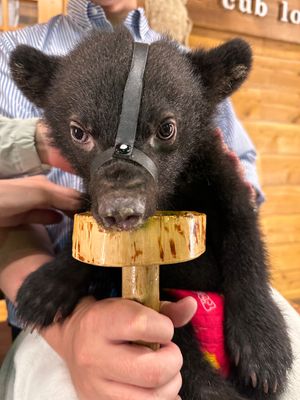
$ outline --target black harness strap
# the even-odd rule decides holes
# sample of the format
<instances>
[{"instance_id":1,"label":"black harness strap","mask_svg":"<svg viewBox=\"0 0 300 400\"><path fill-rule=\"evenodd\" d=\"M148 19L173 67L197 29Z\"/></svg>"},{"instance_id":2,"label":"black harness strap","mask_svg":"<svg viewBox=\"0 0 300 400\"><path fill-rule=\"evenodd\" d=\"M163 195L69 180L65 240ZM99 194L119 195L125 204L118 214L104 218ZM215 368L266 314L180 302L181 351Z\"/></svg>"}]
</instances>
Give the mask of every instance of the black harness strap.
<instances>
[{"instance_id":1,"label":"black harness strap","mask_svg":"<svg viewBox=\"0 0 300 400\"><path fill-rule=\"evenodd\" d=\"M143 80L149 49L149 45L147 44L135 42L134 45L130 71L126 83L124 91L121 115L114 147L103 152L97 160L97 166L98 168L105 163L115 158L120 158L135 162L144 167L152 176L157 181L157 169L154 163L146 154L134 147L136 135L139 114L143 88Z\"/></svg>"}]
</instances>

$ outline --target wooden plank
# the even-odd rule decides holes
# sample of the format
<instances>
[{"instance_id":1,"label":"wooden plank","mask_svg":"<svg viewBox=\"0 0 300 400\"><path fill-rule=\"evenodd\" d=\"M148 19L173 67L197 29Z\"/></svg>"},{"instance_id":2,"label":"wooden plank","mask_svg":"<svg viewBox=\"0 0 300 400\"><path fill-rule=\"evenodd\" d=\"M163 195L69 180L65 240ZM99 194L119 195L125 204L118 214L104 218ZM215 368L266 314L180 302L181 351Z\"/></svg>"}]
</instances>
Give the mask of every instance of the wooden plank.
<instances>
[{"instance_id":1,"label":"wooden plank","mask_svg":"<svg viewBox=\"0 0 300 400\"><path fill-rule=\"evenodd\" d=\"M262 155L260 159L261 181L263 186L294 185L300 185L300 156L271 155Z\"/></svg>"},{"instance_id":2,"label":"wooden plank","mask_svg":"<svg viewBox=\"0 0 300 400\"><path fill-rule=\"evenodd\" d=\"M296 155L294 156L300 155L300 124L280 124L272 122L258 121L245 121L243 125L253 141L260 155L267 154Z\"/></svg>"},{"instance_id":3,"label":"wooden plank","mask_svg":"<svg viewBox=\"0 0 300 400\"><path fill-rule=\"evenodd\" d=\"M241 120L254 121L271 121L279 123L283 123L300 124L300 109L299 104L292 102L294 104L285 104L279 103L276 99L280 97L280 92L272 90L263 90L251 88L238 91L232 97L232 98L237 114Z\"/></svg>"},{"instance_id":4,"label":"wooden plank","mask_svg":"<svg viewBox=\"0 0 300 400\"><path fill-rule=\"evenodd\" d=\"M272 106L277 106L293 108L297 108L300 101L300 92L298 92L298 87L296 90L286 87L279 87L268 85L259 85L250 79L245 82L245 83L241 89L234 95L238 98L240 102L247 102L251 99L261 103L263 107L265 103L271 103ZM272 119L268 121L273 121Z\"/></svg>"},{"instance_id":5,"label":"wooden plank","mask_svg":"<svg viewBox=\"0 0 300 400\"><path fill-rule=\"evenodd\" d=\"M3 30L7 30L9 26L9 19L8 4L8 0L1 0L0 6L2 14L2 22L1 29Z\"/></svg>"},{"instance_id":6,"label":"wooden plank","mask_svg":"<svg viewBox=\"0 0 300 400\"><path fill-rule=\"evenodd\" d=\"M265 236L266 241L268 244L298 243L300 240L300 214L295 214L293 215L270 215L261 217L261 224L263 232Z\"/></svg>"},{"instance_id":7,"label":"wooden plank","mask_svg":"<svg viewBox=\"0 0 300 400\"><path fill-rule=\"evenodd\" d=\"M258 62L254 63L253 68L250 74L250 76L247 82L253 87L257 87L261 89L265 88L282 89L286 91L291 91L300 95L300 63L296 67L294 63L295 70L281 69L278 65L278 69L267 65L262 65ZM273 64L278 62L273 58L272 60ZM278 70L280 70L280 74L278 74Z\"/></svg>"},{"instance_id":8,"label":"wooden plank","mask_svg":"<svg viewBox=\"0 0 300 400\"><path fill-rule=\"evenodd\" d=\"M266 197L266 202L262 205L260 210L262 216L275 215L300 214L300 186L286 185L281 186L264 186L263 190ZM300 257L299 262L300 264Z\"/></svg>"},{"instance_id":9,"label":"wooden plank","mask_svg":"<svg viewBox=\"0 0 300 400\"><path fill-rule=\"evenodd\" d=\"M299 299L300 289L300 269L292 271L290 271L290 270L277 272L273 272L271 276L271 281L272 279L273 284L280 292L289 293L289 294L294 293L294 295L299 295L297 296Z\"/></svg>"},{"instance_id":10,"label":"wooden plank","mask_svg":"<svg viewBox=\"0 0 300 400\"><path fill-rule=\"evenodd\" d=\"M237 10L238 1L233 2L236 6L235 10L230 11L225 9L219 0L189 0L187 5L191 19L196 26L223 31L225 30L231 32L241 34L247 33L249 35L271 39L281 40L282 41L300 43L299 26L298 24L285 23L278 20L279 6L277 1L263 3L268 4L268 12L265 16L261 18L252 14L244 13ZM289 0L289 9L299 9L299 0ZM252 5L256 4L253 0Z\"/></svg>"},{"instance_id":11,"label":"wooden plank","mask_svg":"<svg viewBox=\"0 0 300 400\"><path fill-rule=\"evenodd\" d=\"M273 40L254 37L245 34L238 35L249 42L252 47L253 51L256 56L262 56L274 58L278 60L283 60L300 61L300 57L299 44L289 43ZM189 40L189 44L191 48L200 47L209 48L214 47L224 42L237 36L237 35L226 31L222 31L194 26Z\"/></svg>"},{"instance_id":12,"label":"wooden plank","mask_svg":"<svg viewBox=\"0 0 300 400\"><path fill-rule=\"evenodd\" d=\"M274 123L295 124L300 124L300 113L299 109L300 99L300 94L287 89L271 87L264 88L262 87L253 87L252 82L248 80L245 85L237 92L233 94L232 99L237 109L240 110L241 116L250 119L257 121L273 121ZM273 110L276 110L282 110L278 116Z\"/></svg>"},{"instance_id":13,"label":"wooden plank","mask_svg":"<svg viewBox=\"0 0 300 400\"><path fill-rule=\"evenodd\" d=\"M290 73L295 74L299 74L300 70L300 61L298 60L288 59L271 56L267 56L264 54L258 54L256 50L255 52L253 60L254 69L258 66L274 71L274 70L279 71L280 71L280 76L282 73L286 74L290 72ZM274 64L276 61L276 68L274 68ZM277 73L277 79L279 74Z\"/></svg>"},{"instance_id":14,"label":"wooden plank","mask_svg":"<svg viewBox=\"0 0 300 400\"><path fill-rule=\"evenodd\" d=\"M270 261L271 267L273 272L292 270L298 270L300 274L299 263L300 265L300 237L299 242L295 243L271 244L267 247L270 255Z\"/></svg>"}]
</instances>

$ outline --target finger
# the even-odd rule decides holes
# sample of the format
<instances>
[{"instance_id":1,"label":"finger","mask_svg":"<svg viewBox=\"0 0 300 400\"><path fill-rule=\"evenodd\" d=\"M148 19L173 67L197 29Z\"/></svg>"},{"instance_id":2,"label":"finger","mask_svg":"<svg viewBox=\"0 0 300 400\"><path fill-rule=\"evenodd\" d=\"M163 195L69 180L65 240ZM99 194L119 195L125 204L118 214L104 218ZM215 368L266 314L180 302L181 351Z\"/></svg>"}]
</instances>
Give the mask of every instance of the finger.
<instances>
[{"instance_id":1,"label":"finger","mask_svg":"<svg viewBox=\"0 0 300 400\"><path fill-rule=\"evenodd\" d=\"M44 187L44 196L45 202L48 206L62 210L70 210L70 211L79 209L81 206L81 193L77 190L60 186L49 181Z\"/></svg>"},{"instance_id":2,"label":"finger","mask_svg":"<svg viewBox=\"0 0 300 400\"><path fill-rule=\"evenodd\" d=\"M21 222L17 225L24 224L41 224L46 225L53 224L57 224L61 222L63 218L63 215L59 212L52 210L47 209L45 210L39 209L37 210L32 210L28 212L23 214L23 222Z\"/></svg>"},{"instance_id":3,"label":"finger","mask_svg":"<svg viewBox=\"0 0 300 400\"><path fill-rule=\"evenodd\" d=\"M161 302L160 308L160 312L170 318L176 328L181 327L187 324L191 320L195 313L197 309L197 301L193 297L189 296L176 302L166 302L168 301Z\"/></svg>"},{"instance_id":4,"label":"finger","mask_svg":"<svg viewBox=\"0 0 300 400\"><path fill-rule=\"evenodd\" d=\"M45 225L54 224L61 222L62 218L62 214L53 210L34 210L22 213L7 217L8 218L2 217L0 219L0 227L13 227L26 224L41 224Z\"/></svg>"},{"instance_id":5,"label":"finger","mask_svg":"<svg viewBox=\"0 0 300 400\"><path fill-rule=\"evenodd\" d=\"M171 320L167 317L151 309L133 301L122 299L108 299L105 304L101 304L101 310L97 311L97 305L94 309L94 318L99 319L99 324L102 328L103 335L109 340L114 341L143 341L153 343L165 344L170 342L174 333L174 327Z\"/></svg>"},{"instance_id":6,"label":"finger","mask_svg":"<svg viewBox=\"0 0 300 400\"><path fill-rule=\"evenodd\" d=\"M109 381L99 382L99 388L96 393L101 393L101 398L106 399L122 400L126 399L135 400L154 400L152 399L161 400L179 400L178 393L182 385L182 379L180 374L177 374L172 380L165 385L157 389L148 389L133 385L123 384L119 382ZM83 399L87 400L85 396L79 399ZM92 396L89 400L95 399Z\"/></svg>"},{"instance_id":7,"label":"finger","mask_svg":"<svg viewBox=\"0 0 300 400\"><path fill-rule=\"evenodd\" d=\"M105 364L105 370L102 374L106 379L139 386L147 388L154 388L163 386L172 380L180 371L183 362L182 355L178 347L172 341L168 345L164 345L160 349L153 351L146 347L141 345L129 344L111 345L109 348L109 357L103 365ZM114 362L117 358L119 363Z\"/></svg>"}]
</instances>

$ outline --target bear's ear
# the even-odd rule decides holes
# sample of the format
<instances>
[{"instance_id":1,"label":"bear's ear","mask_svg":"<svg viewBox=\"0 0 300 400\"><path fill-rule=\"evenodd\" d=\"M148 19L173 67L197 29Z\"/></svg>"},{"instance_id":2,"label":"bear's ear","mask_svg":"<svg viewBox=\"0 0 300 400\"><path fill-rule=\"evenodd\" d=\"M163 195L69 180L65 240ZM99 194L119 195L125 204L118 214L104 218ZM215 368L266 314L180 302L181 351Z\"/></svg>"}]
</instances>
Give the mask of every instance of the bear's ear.
<instances>
[{"instance_id":1,"label":"bear's ear","mask_svg":"<svg viewBox=\"0 0 300 400\"><path fill-rule=\"evenodd\" d=\"M210 97L213 101L218 102L229 96L236 90L237 90L247 77L251 68L252 62L252 52L250 46L243 40L238 38L227 42L209 51L197 50L187 54L192 63L193 69L200 78L206 92L206 95Z\"/></svg>"},{"instance_id":2,"label":"bear's ear","mask_svg":"<svg viewBox=\"0 0 300 400\"><path fill-rule=\"evenodd\" d=\"M17 86L28 99L37 106L43 108L45 104L45 101L49 87L59 64L59 57L49 56L27 45L19 45L12 53L10 59L10 64L9 62L12 77Z\"/></svg>"}]
</instances>

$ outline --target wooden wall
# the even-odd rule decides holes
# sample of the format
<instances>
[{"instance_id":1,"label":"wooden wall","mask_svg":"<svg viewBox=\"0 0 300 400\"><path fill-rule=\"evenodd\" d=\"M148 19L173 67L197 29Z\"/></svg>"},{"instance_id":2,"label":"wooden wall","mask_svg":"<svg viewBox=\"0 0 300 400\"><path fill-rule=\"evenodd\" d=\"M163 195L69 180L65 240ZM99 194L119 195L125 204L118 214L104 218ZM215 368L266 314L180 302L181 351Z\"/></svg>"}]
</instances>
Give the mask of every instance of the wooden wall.
<instances>
[{"instance_id":1,"label":"wooden wall","mask_svg":"<svg viewBox=\"0 0 300 400\"><path fill-rule=\"evenodd\" d=\"M285 296L289 299L300 299L300 44L269 39L261 37L233 32L231 26L210 28L201 26L197 17L198 12L205 2L190 0L188 6L194 26L190 40L190 47L201 46L210 47L219 44L225 40L237 36L244 37L252 46L254 53L254 66L250 77L246 84L233 97L233 101L236 111L254 142L259 154L259 170L261 181L267 200L261 208L261 222L270 254L273 285ZM247 25L239 29L245 32L249 32ZM251 15L253 24L257 24L257 19ZM300 38L300 25L297 25L298 33ZM217 2L210 0L210 4Z\"/></svg>"},{"instance_id":2,"label":"wooden wall","mask_svg":"<svg viewBox=\"0 0 300 400\"><path fill-rule=\"evenodd\" d=\"M8 30L17 29L25 26L29 24L42 23L48 21L52 16L63 13L66 10L67 0L20 0L19 5L19 24L16 26L10 24L10 13L14 10L14 6L10 8L9 4L9 0L0 0L0 31L4 31Z\"/></svg>"}]
</instances>

